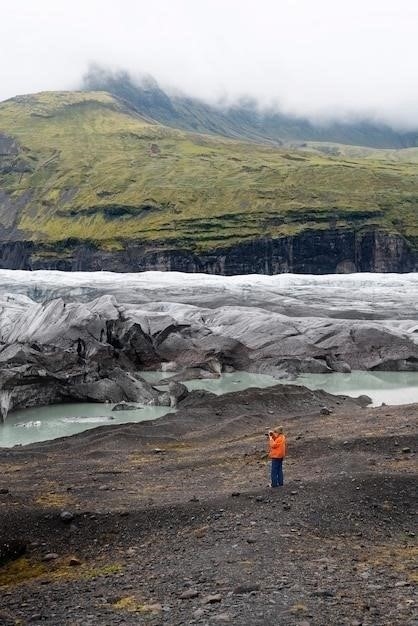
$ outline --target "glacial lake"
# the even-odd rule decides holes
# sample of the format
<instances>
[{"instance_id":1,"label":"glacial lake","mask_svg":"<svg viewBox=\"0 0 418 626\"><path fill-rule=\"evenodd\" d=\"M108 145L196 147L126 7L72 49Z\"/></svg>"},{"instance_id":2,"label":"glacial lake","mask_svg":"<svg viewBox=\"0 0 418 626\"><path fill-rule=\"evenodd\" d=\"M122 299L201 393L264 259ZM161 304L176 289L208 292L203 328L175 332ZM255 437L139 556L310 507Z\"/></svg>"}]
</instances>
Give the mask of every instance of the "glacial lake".
<instances>
[{"instance_id":1,"label":"glacial lake","mask_svg":"<svg viewBox=\"0 0 418 626\"><path fill-rule=\"evenodd\" d=\"M414 403L418 403L418 372L380 372L354 371L349 374L336 373L326 374L307 374L299 376L295 383L303 385L313 390L322 389L331 394L355 397L366 395L372 399L372 406L379 406L383 403L390 405L398 405Z\"/></svg>"},{"instance_id":2,"label":"glacial lake","mask_svg":"<svg viewBox=\"0 0 418 626\"><path fill-rule=\"evenodd\" d=\"M217 394L240 391L250 387L269 387L279 383L304 385L311 389L323 389L330 393L347 395L355 397L363 394L371 396L373 406L378 406L383 402L389 405L405 404L418 402L418 372L365 372L355 371L350 374L306 374L293 381L275 379L271 376L241 372L225 374L218 378L191 380L184 383L189 389L204 389ZM82 403L78 404L65 404L17 411L10 414L4 425L0 425L0 447L7 448L16 445L23 445L73 435L98 426L153 420L166 414L172 410L167 407L144 406L132 411L112 411L113 404ZM147 372L142 375L152 384L164 383L164 379L173 376L168 372Z\"/></svg>"}]
</instances>

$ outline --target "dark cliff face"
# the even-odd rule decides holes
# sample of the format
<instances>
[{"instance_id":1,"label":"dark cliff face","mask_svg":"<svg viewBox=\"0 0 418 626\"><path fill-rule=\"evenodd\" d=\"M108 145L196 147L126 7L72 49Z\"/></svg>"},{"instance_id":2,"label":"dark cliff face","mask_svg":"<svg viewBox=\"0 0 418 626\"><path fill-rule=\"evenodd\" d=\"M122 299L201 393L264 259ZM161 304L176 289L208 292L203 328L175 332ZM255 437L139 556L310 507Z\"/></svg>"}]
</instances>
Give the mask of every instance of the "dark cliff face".
<instances>
[{"instance_id":1,"label":"dark cliff face","mask_svg":"<svg viewBox=\"0 0 418 626\"><path fill-rule=\"evenodd\" d=\"M318 274L360 272L410 272L418 270L418 255L401 236L377 231L371 231L359 234L353 231L328 230L324 231L307 231L295 236L274 239L268 238L258 239L231 247L198 254L188 250L127 243L123 250L114 253L101 250L91 244L69 242L65 247L62 243L55 248L49 245L23 241L0 243L0 269L51 269L67 271L100 271L133 272L151 270L191 272L201 272L225 275L248 274L273 274L289 272L296 273Z\"/></svg>"}]
</instances>

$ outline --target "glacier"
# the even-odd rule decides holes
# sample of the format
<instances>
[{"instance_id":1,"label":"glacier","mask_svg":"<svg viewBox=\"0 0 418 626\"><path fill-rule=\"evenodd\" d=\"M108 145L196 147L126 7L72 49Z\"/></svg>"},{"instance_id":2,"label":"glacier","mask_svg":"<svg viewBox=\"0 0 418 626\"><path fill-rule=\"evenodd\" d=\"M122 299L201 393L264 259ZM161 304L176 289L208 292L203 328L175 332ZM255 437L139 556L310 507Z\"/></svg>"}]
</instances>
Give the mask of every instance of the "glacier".
<instances>
[{"instance_id":1,"label":"glacier","mask_svg":"<svg viewBox=\"0 0 418 626\"><path fill-rule=\"evenodd\" d=\"M154 272L131 274L0 270L0 393L8 394L11 409L63 401L144 401L158 404L169 401L136 374L139 370L164 369L190 377L239 370L267 374L280 378L307 373L348 372L352 370L418 371L418 274L360 274L316 276L284 274L272 276L256 275L226 277L213 275ZM181 390L173 388L173 393L182 394Z\"/></svg>"},{"instance_id":2,"label":"glacier","mask_svg":"<svg viewBox=\"0 0 418 626\"><path fill-rule=\"evenodd\" d=\"M367 273L320 275L280 274L272 276L260 275L228 276L152 271L140 273L80 272L0 270L0 297L6 294L27 297L37 302L61 298L67 301L86 302L102 295L113 295L118 301L136 304L159 301L189 304L202 307L236 306L257 307L291 316L322 316L361 319L418 319L418 274L379 274Z\"/></svg>"}]
</instances>

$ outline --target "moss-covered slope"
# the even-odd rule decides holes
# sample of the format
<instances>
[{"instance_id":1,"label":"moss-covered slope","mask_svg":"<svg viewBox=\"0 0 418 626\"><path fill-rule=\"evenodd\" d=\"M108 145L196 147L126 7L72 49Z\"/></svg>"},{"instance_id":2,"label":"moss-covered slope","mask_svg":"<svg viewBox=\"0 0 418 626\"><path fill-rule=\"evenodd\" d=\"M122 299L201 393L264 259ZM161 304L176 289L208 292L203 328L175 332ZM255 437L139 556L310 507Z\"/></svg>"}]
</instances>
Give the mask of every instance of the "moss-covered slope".
<instances>
[{"instance_id":1,"label":"moss-covered slope","mask_svg":"<svg viewBox=\"0 0 418 626\"><path fill-rule=\"evenodd\" d=\"M416 151L362 151L294 151L210 136L194 134L166 127L140 116L114 97L104 92L53 92L18 97L0 104L0 240L28 240L54 243L73 239L95 243L99 248L118 250L128 240L142 243L153 242L200 251L206 251L265 236L277 237L296 234L306 230L322 230L330 228L378 229L403 235L414 245L418 240L418 171Z\"/></svg>"}]
</instances>

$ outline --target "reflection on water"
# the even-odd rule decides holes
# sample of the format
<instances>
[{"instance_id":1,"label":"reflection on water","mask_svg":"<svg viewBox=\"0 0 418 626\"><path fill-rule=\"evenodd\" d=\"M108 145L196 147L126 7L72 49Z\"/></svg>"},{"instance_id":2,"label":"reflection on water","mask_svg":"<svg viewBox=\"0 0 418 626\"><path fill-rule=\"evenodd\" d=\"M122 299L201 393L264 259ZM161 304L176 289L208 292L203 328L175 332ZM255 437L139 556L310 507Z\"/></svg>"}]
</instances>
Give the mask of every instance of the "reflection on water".
<instances>
[{"instance_id":1,"label":"reflection on water","mask_svg":"<svg viewBox=\"0 0 418 626\"><path fill-rule=\"evenodd\" d=\"M418 402L418 372L366 372L356 371L349 374L304 374L294 381L285 380L279 381L270 376L240 372L225 374L215 378L193 380L184 382L189 390L202 389L218 394L239 391L251 387L267 387L281 383L303 384L311 389L323 389L329 393L356 396L364 394L372 397L373 405L388 404L402 404ZM112 411L113 404L83 403L58 405L24 410L9 414L5 424L0 427L0 447L9 447L19 444L27 444L71 435L103 425L137 422L155 419L164 415L171 410L166 407L145 406L131 411ZM164 385L164 379L172 377L173 373L148 372L141 375L153 384L160 382Z\"/></svg>"}]
</instances>

